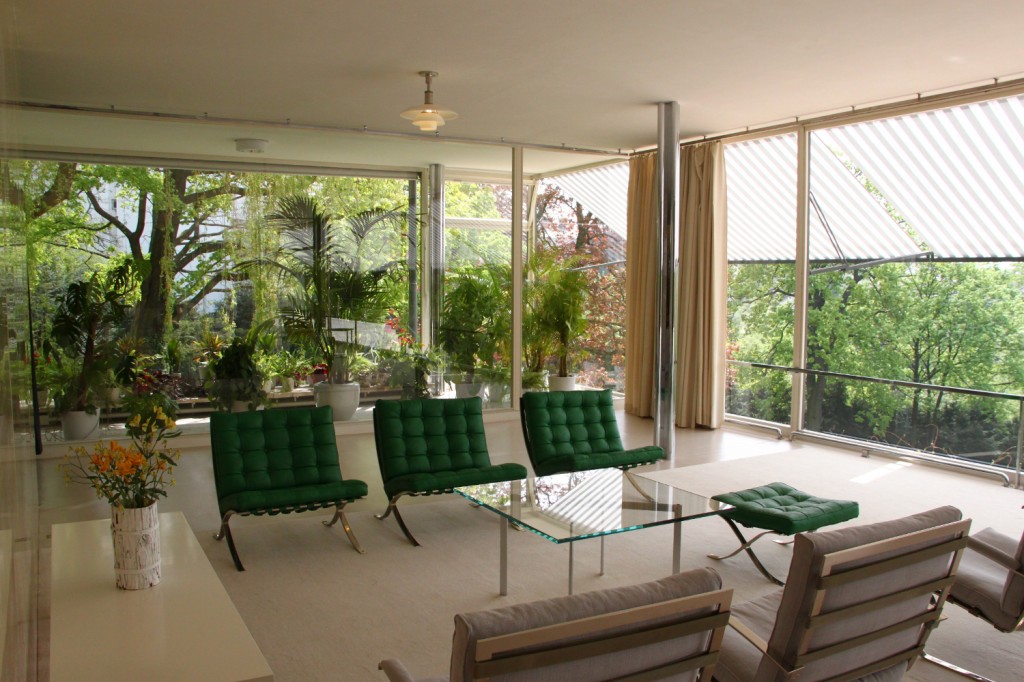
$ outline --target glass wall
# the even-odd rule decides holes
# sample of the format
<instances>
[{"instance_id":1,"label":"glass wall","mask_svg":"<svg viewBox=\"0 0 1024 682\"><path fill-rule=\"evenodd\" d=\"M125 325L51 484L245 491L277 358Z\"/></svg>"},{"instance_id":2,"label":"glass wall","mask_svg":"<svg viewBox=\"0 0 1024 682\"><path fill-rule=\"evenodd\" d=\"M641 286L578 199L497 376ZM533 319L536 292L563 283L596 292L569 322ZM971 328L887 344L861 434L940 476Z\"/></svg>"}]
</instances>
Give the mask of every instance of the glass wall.
<instances>
[{"instance_id":1,"label":"glass wall","mask_svg":"<svg viewBox=\"0 0 1024 682\"><path fill-rule=\"evenodd\" d=\"M726 145L729 280L728 301L728 357L726 409L731 414L785 424L789 424L792 383L788 372L752 366L748 363L788 367L793 359L797 196L797 140L795 134L788 134Z\"/></svg>"},{"instance_id":2,"label":"glass wall","mask_svg":"<svg viewBox=\"0 0 1024 682\"><path fill-rule=\"evenodd\" d=\"M548 386L558 385L562 377L573 376L576 388L623 390L625 371L625 318L626 190L628 183L628 164L623 163L563 174L539 181L535 190L534 221L525 252L528 256L524 294L524 388L543 387L546 373Z\"/></svg>"},{"instance_id":3,"label":"glass wall","mask_svg":"<svg viewBox=\"0 0 1024 682\"><path fill-rule=\"evenodd\" d=\"M808 366L814 370L882 379L889 383L820 374L808 376L804 428L987 462L1013 463L1017 446L1019 399L1024 392L1024 269L1024 234L1019 220L1024 203L1024 133L1017 117L1024 108L1022 98L1010 98L815 131L811 135L811 187L824 204L834 202L830 232L813 234L808 306ZM855 192L864 207L843 215L842 207Z\"/></svg>"},{"instance_id":4,"label":"glass wall","mask_svg":"<svg viewBox=\"0 0 1024 682\"><path fill-rule=\"evenodd\" d=\"M1024 376L1024 235L1019 217L1024 213L1024 100L1017 96L803 131L808 147L806 300L795 301L797 225L797 133L735 143L726 146L728 190L730 355L728 411L786 424L792 411L790 385L803 379L802 430L837 435L987 463L1010 464L1016 459ZM806 310L806 371L791 371L796 305Z\"/></svg>"},{"instance_id":5,"label":"glass wall","mask_svg":"<svg viewBox=\"0 0 1024 682\"><path fill-rule=\"evenodd\" d=\"M509 183L450 181L445 185L445 232L444 236L445 270L437 345L445 360L445 394L460 397L480 395L488 408L509 407L512 366L512 189Z\"/></svg>"},{"instance_id":6,"label":"glass wall","mask_svg":"<svg viewBox=\"0 0 1024 682\"><path fill-rule=\"evenodd\" d=\"M90 439L121 425L134 400L158 392L175 400L184 423L221 407L314 403L317 383L359 385L355 418L365 417L374 399L407 395L426 382L407 352L418 340L418 178L309 176L29 161L5 162L27 205L41 207L27 219L25 231L31 274L39 416L46 439ZM34 421L28 381L16 394L18 429L27 439ZM230 346L254 361L252 376L235 376L221 357ZM68 430L68 413L93 415L82 431ZM24 316L28 299L17 299L12 312Z\"/></svg>"}]
</instances>

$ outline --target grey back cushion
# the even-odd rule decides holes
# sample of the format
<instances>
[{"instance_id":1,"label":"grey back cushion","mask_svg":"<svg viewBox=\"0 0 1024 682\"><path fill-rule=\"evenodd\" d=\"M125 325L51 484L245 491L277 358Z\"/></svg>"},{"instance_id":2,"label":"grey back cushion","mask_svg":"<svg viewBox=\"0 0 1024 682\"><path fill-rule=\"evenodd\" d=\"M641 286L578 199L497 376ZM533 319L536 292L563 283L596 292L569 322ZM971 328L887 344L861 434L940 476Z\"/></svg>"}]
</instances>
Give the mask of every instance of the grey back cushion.
<instances>
[{"instance_id":1,"label":"grey back cushion","mask_svg":"<svg viewBox=\"0 0 1024 682\"><path fill-rule=\"evenodd\" d=\"M773 631L768 644L769 655L789 666L796 660L804 631L801 626L811 614L815 597L814 580L821 572L825 554L866 544L957 521L962 513L954 507L947 506L895 520L819 533L800 534L795 537L792 561ZM822 609L823 613L943 577L949 569L948 557L943 555L935 559L904 569L857 581L829 590ZM931 593L856 617L849 618L818 628L809 643L812 650L896 623L923 611L930 603ZM812 682L830 677L843 670L852 670L872 660L880 660L913 646L919 633L916 628L908 632L901 632L808 664L800 677L801 682ZM784 679L779 670L765 658L759 667L755 680L767 682ZM933 545L953 538L953 534L928 544ZM865 563L860 561L840 568L849 569ZM869 561L886 558L883 554Z\"/></svg>"},{"instance_id":2,"label":"grey back cushion","mask_svg":"<svg viewBox=\"0 0 1024 682\"><path fill-rule=\"evenodd\" d=\"M627 609L721 589L721 577L711 568L702 568L681 573L656 581L509 606L491 610L456 615L450 678L452 682L464 682L472 679L477 640ZM538 682L554 680L571 680L575 682L592 682L611 679L648 668L702 650L707 644L707 635L699 634L682 638L534 670L529 670L491 678L497 682ZM697 678L694 672L665 679L689 682ZM568 644L587 639L567 638L557 643ZM621 631L635 631L642 628L635 625ZM653 622L672 621L671 617ZM706 610L694 615L706 615Z\"/></svg>"},{"instance_id":3,"label":"grey back cushion","mask_svg":"<svg viewBox=\"0 0 1024 682\"><path fill-rule=\"evenodd\" d=\"M1018 570L1010 572L1004 585L1002 600L1002 609L1009 614L1019 617L1024 609L1024 532L1021 537L1014 556Z\"/></svg>"}]
</instances>

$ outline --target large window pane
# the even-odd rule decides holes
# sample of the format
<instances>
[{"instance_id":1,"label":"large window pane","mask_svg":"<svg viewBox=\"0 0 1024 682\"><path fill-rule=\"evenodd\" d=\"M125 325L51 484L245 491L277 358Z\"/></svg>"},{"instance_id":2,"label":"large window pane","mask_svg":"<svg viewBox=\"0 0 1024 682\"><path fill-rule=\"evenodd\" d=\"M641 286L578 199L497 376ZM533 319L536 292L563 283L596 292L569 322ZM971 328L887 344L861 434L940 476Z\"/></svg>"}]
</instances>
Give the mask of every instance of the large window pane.
<instances>
[{"instance_id":1,"label":"large window pane","mask_svg":"<svg viewBox=\"0 0 1024 682\"><path fill-rule=\"evenodd\" d=\"M409 272L416 265L417 183L414 179L285 175L67 163L16 161L9 165L29 203L46 201L48 210L31 217L26 231L32 268L35 340L39 349L37 368L43 419L49 438L81 438L61 431L68 411L98 412L102 430L122 423L138 393L158 389L177 401L184 424L236 399L243 404L313 404L311 383L327 377L323 365L331 365L333 380L358 382L364 407L378 397L399 397L410 379L397 353L418 339L416 282ZM101 325L89 337L94 353L53 333L53 325L77 282L112 295L121 271L129 273ZM258 395L241 396L209 373L227 344L247 336L264 385ZM318 219L329 238L322 244L330 305L313 307L311 227ZM31 410L24 395L19 431L30 433ZM44 195L57 178L61 192ZM312 329L327 329L328 336L312 334ZM356 417L368 417L368 408L361 407Z\"/></svg>"},{"instance_id":2,"label":"large window pane","mask_svg":"<svg viewBox=\"0 0 1024 682\"><path fill-rule=\"evenodd\" d=\"M553 376L574 375L577 387L623 391L625 369L624 319L625 315L626 192L628 181L628 164L615 164L553 177L538 183L534 232L527 249L527 308L524 312L524 388L543 385L543 374L547 373L549 386Z\"/></svg>"},{"instance_id":3,"label":"large window pane","mask_svg":"<svg viewBox=\"0 0 1024 682\"><path fill-rule=\"evenodd\" d=\"M459 397L480 395L488 408L510 405L512 322L511 252L512 240L512 190L509 184L449 181L445 187L446 210L444 239L446 268L437 343L446 360L444 377L446 394Z\"/></svg>"},{"instance_id":4,"label":"large window pane","mask_svg":"<svg viewBox=\"0 0 1024 682\"><path fill-rule=\"evenodd\" d=\"M728 297L729 333L726 409L731 414L781 423L789 423L792 390L790 376L786 371L753 367L747 362L787 367L792 364L794 315L796 223L796 135L785 135L733 144L725 146L727 180L728 250L730 273Z\"/></svg>"},{"instance_id":5,"label":"large window pane","mask_svg":"<svg viewBox=\"0 0 1024 682\"><path fill-rule=\"evenodd\" d=\"M823 375L809 377L805 409L805 428L945 454L1005 463L1016 444L1019 402L1012 398L987 398L962 392L979 390L1018 395L1024 393L1024 368L1019 351L1024 345L1024 239L1019 220L1024 203L1024 135L1020 126L1021 98L1010 98L818 131L811 135L811 192L822 230L812 231L808 313L808 356L811 369L870 378L875 381Z\"/></svg>"}]
</instances>

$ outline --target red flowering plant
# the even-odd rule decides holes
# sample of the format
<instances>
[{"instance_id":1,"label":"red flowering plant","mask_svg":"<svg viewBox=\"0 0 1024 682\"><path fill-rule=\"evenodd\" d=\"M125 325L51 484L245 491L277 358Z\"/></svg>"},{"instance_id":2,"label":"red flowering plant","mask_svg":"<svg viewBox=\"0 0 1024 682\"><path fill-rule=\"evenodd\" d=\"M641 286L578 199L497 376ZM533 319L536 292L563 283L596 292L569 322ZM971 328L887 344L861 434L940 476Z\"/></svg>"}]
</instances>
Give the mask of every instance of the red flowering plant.
<instances>
[{"instance_id":1,"label":"red flowering plant","mask_svg":"<svg viewBox=\"0 0 1024 682\"><path fill-rule=\"evenodd\" d=\"M387 373L389 385L402 388L402 399L430 398L429 383L430 374L440 365L440 358L437 354L423 350L412 331L404 325L396 309L389 309L385 326L394 333L399 347L395 349L381 349L378 354L380 358L380 368Z\"/></svg>"},{"instance_id":2,"label":"red flowering plant","mask_svg":"<svg viewBox=\"0 0 1024 682\"><path fill-rule=\"evenodd\" d=\"M180 451L168 447L167 440L179 435L174 420L166 414L159 400L144 402L126 423L126 433L131 437L131 444L125 445L112 440L108 442L98 441L91 450L83 446L72 448L61 465L67 481L81 482L90 485L99 497L105 499L112 505L124 508L145 508L167 494L165 489L174 483L171 473L180 455Z\"/></svg>"}]
</instances>

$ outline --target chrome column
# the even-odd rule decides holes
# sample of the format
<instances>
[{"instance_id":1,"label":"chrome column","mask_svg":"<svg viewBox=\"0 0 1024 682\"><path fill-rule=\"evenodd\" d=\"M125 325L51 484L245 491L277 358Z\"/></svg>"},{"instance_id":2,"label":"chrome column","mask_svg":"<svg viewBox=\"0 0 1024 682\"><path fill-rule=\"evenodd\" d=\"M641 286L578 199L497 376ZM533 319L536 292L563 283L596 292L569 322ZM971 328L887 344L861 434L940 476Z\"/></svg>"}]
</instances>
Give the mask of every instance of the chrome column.
<instances>
[{"instance_id":1,"label":"chrome column","mask_svg":"<svg viewBox=\"0 0 1024 682\"><path fill-rule=\"evenodd\" d=\"M445 204L444 190L445 174L444 166L439 164L430 164L428 174L428 194L427 211L429 228L424 240L424 285L422 291L422 310L423 332L422 341L427 348L432 348L437 338L440 323L445 265L445 236L444 232ZM439 395L442 387L441 373L435 373L434 392Z\"/></svg>"},{"instance_id":2,"label":"chrome column","mask_svg":"<svg viewBox=\"0 0 1024 682\"><path fill-rule=\"evenodd\" d=\"M675 363L675 347L674 310L676 303L675 293L678 256L679 192L680 188L679 107L678 102L660 102L658 106L658 195L659 207L657 231L658 254L656 332L657 341L654 384L655 396L654 415L656 444L661 446L670 459L674 452L674 427L675 405L673 386Z\"/></svg>"}]
</instances>

